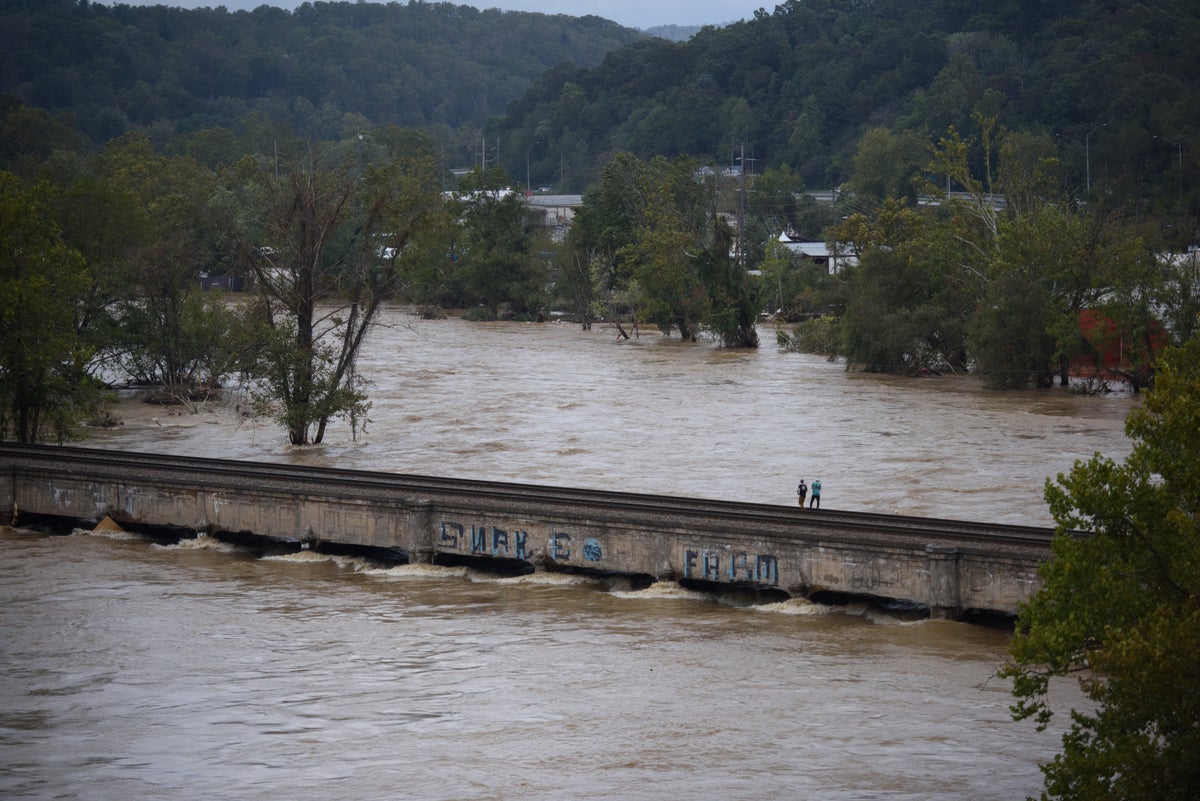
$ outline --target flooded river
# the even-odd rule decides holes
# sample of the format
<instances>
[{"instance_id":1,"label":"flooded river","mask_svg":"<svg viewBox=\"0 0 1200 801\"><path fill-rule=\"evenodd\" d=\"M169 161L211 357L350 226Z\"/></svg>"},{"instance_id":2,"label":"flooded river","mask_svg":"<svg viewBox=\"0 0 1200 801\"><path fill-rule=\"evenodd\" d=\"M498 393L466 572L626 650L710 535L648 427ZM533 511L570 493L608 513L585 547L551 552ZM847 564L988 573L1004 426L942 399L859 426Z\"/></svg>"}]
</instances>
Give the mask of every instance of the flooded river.
<instances>
[{"instance_id":1,"label":"flooded river","mask_svg":"<svg viewBox=\"0 0 1200 801\"><path fill-rule=\"evenodd\" d=\"M569 324L468 323L458 319L423 321L394 308L376 330L358 368L372 383L368 432L353 440L346 425L333 427L320 447L292 448L281 428L218 408L184 416L133 402L120 410L128 419L122 428L94 432L91 444L166 453L330 465L375 470L794 505L797 481L822 479L824 506L866 511L1036 525L1052 523L1041 497L1044 480L1099 451L1120 459L1129 451L1122 424L1133 402L1125 396L1075 397L1059 392L990 392L969 376L916 379L852 373L822 357L778 352L770 329L762 330L763 349L734 352L646 333L639 339L617 340L607 328L585 332Z\"/></svg>"},{"instance_id":2,"label":"flooded river","mask_svg":"<svg viewBox=\"0 0 1200 801\"><path fill-rule=\"evenodd\" d=\"M1009 637L1002 631L944 621L906 622L865 608L827 609L796 600L763 607L736 607L668 585L643 591L549 574L501 580L458 569L387 566L308 553L264 558L205 538L165 547L129 535L80 532L64 537L0 528L0 797L39 799L312 799L674 799L678 798L1020 800L1040 787L1038 764L1056 751L1057 734L1010 721L1008 687L994 677ZM1129 449L1121 434L1129 398L1075 398L1054 394L992 394L962 377L913 381L852 374L820 358L775 352L737 353L650 336L618 343L607 330L582 332L572 326L418 321L396 309L360 365L374 383L369 431L354 441L340 426L323 447L291 449L282 430L220 409L182 417L139 405L122 406L125 426L93 435L93 446L792 504L798 478L821 478L829 507L1022 523L1049 523L1041 498L1042 480L1099 450L1119 458ZM1062 702L1079 700L1072 687L1057 688Z\"/></svg>"}]
</instances>

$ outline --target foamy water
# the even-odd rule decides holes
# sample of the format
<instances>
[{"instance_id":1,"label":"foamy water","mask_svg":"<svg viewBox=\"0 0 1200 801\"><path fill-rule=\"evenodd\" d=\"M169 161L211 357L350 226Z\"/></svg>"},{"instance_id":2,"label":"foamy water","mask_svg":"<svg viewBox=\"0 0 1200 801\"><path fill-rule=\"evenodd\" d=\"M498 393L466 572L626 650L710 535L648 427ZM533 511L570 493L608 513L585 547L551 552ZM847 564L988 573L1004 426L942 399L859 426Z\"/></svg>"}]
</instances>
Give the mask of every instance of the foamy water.
<instances>
[{"instance_id":1,"label":"foamy water","mask_svg":"<svg viewBox=\"0 0 1200 801\"><path fill-rule=\"evenodd\" d=\"M1038 793L1038 764L1054 752L1056 736L1008 720L1008 687L994 678L1009 636L1002 632L948 622L907 623L860 608L832 610L794 601L757 607L733 606L668 583L637 592L559 577L483 578L464 569L390 568L308 552L273 559L192 541L164 549L137 538L79 534L63 537L0 528L0 738L0 797L102 801L223 798L306 801L377 798L545 800L707 797L1006 801Z\"/></svg>"}]
</instances>

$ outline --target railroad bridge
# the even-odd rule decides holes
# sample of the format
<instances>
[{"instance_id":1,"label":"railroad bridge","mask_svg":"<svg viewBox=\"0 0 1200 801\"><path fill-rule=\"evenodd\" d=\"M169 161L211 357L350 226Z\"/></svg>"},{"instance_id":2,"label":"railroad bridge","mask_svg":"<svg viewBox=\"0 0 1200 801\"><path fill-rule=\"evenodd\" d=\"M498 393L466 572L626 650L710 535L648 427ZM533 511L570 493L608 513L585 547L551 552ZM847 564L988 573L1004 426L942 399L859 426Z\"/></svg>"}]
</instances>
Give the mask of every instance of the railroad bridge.
<instances>
[{"instance_id":1,"label":"railroad bridge","mask_svg":"<svg viewBox=\"0 0 1200 801\"><path fill-rule=\"evenodd\" d=\"M94 524L106 517L131 530L184 537L202 534L228 538L261 538L293 547L332 551L360 550L398 561L472 565L510 571L556 570L603 575L623 574L645 583L666 579L715 588L738 588L823 601L861 598L927 608L932 617L962 619L982 615L1012 616L1038 586L1037 568L1050 556L1051 529L684 498L240 461L191 458L53 446L0 445L0 501L13 523Z\"/></svg>"}]
</instances>

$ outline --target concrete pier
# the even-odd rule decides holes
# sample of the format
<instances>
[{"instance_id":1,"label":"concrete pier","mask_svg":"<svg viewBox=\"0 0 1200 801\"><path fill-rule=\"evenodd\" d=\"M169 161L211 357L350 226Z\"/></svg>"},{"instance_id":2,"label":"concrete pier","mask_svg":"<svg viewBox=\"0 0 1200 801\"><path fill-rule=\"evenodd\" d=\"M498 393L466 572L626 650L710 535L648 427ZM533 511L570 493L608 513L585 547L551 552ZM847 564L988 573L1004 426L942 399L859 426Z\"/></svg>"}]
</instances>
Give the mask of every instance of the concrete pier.
<instances>
[{"instance_id":1,"label":"concrete pier","mask_svg":"<svg viewBox=\"0 0 1200 801\"><path fill-rule=\"evenodd\" d=\"M11 511L4 522L96 522L107 516L126 528L246 535L321 547L376 549L413 562L491 564L513 569L589 572L777 592L817 599L858 597L926 607L933 617L965 618L976 614L1013 615L1038 586L1037 569L1050 556L1051 529L658 496L246 462L158 456L76 448L0 445L0 508Z\"/></svg>"}]
</instances>

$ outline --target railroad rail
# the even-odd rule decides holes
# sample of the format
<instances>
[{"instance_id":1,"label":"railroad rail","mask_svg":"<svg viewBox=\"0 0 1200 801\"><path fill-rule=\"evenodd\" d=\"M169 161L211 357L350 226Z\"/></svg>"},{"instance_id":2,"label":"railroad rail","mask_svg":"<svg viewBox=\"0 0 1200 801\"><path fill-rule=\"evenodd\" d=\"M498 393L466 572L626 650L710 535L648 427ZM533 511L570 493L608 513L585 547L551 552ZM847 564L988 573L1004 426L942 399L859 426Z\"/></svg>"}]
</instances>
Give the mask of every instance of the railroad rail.
<instances>
[{"instance_id":1,"label":"railroad rail","mask_svg":"<svg viewBox=\"0 0 1200 801\"><path fill-rule=\"evenodd\" d=\"M1049 557L1053 529L977 522L634 493L222 459L197 458L72 447L0 444L0 463L9 479L0 500L20 515L85 520L108 516L125 526L165 526L216 533L246 533L309 544L385 549L413 562L517 561L533 569L562 569L615 573L780 590L790 594L870 597L923 605L939 616L957 617L975 611L1011 615L1037 585L1036 568Z\"/></svg>"}]
</instances>

